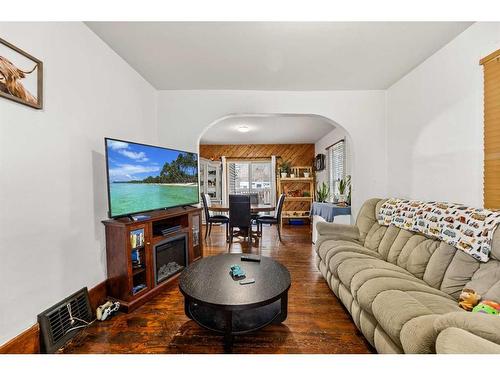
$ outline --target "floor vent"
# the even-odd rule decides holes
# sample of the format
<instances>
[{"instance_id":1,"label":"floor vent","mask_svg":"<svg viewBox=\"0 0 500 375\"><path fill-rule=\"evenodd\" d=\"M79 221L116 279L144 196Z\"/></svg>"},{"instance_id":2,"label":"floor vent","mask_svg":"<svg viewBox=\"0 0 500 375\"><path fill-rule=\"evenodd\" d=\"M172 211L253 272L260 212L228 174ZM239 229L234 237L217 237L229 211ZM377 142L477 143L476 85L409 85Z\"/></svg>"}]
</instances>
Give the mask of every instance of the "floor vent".
<instances>
[{"instance_id":1,"label":"floor vent","mask_svg":"<svg viewBox=\"0 0 500 375\"><path fill-rule=\"evenodd\" d=\"M80 331L80 327L84 327L86 322L92 321L92 311L90 305L88 291L85 287L58 303L38 315L38 321L40 328L40 335L41 351L44 353L53 353L63 346L66 342Z\"/></svg>"}]
</instances>

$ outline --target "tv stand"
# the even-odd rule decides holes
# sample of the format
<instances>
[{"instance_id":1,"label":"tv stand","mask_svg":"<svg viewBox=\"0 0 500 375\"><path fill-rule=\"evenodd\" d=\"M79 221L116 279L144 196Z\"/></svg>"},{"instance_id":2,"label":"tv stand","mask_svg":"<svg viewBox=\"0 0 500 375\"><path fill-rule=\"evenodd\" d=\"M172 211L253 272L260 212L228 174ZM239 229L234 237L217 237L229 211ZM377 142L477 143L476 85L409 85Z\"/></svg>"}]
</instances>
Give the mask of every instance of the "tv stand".
<instances>
[{"instance_id":1,"label":"tv stand","mask_svg":"<svg viewBox=\"0 0 500 375\"><path fill-rule=\"evenodd\" d=\"M168 238L180 235L185 235L187 239L187 265L203 257L201 233L201 208L186 206L148 212L146 218L138 221L133 220L135 215L103 221L106 237L107 275L107 292L110 299L119 301L123 310L129 312L135 309L149 300L177 279L180 273L173 276L161 283L157 283L155 277L154 250L156 245Z\"/></svg>"}]
</instances>

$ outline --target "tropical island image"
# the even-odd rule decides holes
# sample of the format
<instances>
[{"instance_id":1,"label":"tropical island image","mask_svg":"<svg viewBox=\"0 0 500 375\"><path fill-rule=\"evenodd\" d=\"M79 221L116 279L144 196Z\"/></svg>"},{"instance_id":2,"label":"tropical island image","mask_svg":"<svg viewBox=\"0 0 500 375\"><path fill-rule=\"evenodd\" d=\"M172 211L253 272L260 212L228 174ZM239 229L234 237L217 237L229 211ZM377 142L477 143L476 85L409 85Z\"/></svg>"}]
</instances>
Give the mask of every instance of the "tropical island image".
<instances>
[{"instance_id":1,"label":"tropical island image","mask_svg":"<svg viewBox=\"0 0 500 375\"><path fill-rule=\"evenodd\" d=\"M110 198L110 217L118 216L161 208L198 203L198 163L197 154L122 141L106 139L109 190Z\"/></svg>"}]
</instances>

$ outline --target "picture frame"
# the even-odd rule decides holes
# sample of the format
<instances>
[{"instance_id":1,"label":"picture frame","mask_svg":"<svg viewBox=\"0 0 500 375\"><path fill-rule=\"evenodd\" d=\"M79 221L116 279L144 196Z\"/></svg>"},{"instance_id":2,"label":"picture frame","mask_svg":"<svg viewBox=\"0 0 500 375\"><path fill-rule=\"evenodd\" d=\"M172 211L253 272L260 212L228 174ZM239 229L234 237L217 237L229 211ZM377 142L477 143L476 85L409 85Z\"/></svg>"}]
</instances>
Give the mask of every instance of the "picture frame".
<instances>
[{"instance_id":1,"label":"picture frame","mask_svg":"<svg viewBox=\"0 0 500 375\"><path fill-rule=\"evenodd\" d=\"M43 62L5 40L0 37L0 97L20 103L36 109L43 109Z\"/></svg>"}]
</instances>

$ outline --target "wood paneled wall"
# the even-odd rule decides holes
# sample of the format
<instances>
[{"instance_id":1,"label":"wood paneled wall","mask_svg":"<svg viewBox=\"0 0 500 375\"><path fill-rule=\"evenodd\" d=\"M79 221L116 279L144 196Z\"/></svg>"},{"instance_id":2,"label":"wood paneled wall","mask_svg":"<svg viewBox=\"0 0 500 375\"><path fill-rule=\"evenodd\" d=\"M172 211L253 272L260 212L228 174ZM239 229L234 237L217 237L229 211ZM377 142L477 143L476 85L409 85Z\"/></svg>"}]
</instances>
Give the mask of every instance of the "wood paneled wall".
<instances>
[{"instance_id":1,"label":"wood paneled wall","mask_svg":"<svg viewBox=\"0 0 500 375\"><path fill-rule=\"evenodd\" d=\"M230 158L263 158L275 155L283 160L290 161L293 166L312 166L315 153L315 144L276 144L226 145L216 145L200 144L200 156L207 159L218 160L223 156Z\"/></svg>"},{"instance_id":2,"label":"wood paneled wall","mask_svg":"<svg viewBox=\"0 0 500 375\"><path fill-rule=\"evenodd\" d=\"M500 50L498 50L481 60L484 70L484 207L491 209L500 209Z\"/></svg>"}]
</instances>

